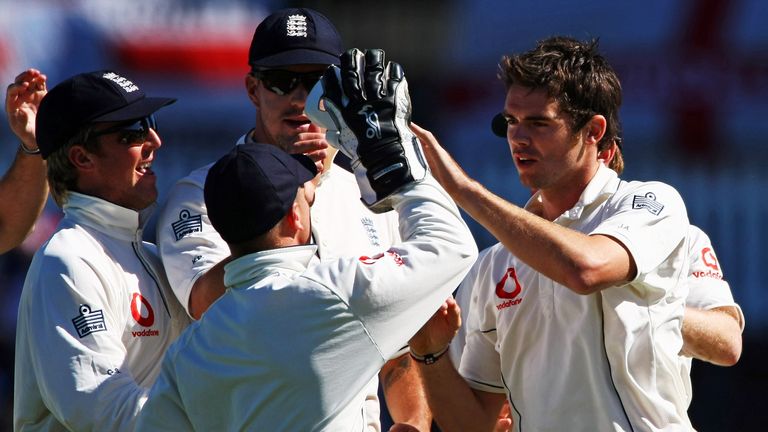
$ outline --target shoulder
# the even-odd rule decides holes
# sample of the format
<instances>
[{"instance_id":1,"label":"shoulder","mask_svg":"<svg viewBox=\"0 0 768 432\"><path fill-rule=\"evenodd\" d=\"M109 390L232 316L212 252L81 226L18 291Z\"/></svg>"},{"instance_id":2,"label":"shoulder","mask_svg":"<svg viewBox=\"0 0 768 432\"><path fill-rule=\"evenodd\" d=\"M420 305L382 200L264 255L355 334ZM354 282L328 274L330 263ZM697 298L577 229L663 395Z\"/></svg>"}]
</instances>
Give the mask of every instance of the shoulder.
<instances>
[{"instance_id":1,"label":"shoulder","mask_svg":"<svg viewBox=\"0 0 768 432\"><path fill-rule=\"evenodd\" d=\"M615 196L621 198L629 198L634 201L641 202L645 199L656 200L677 201L682 202L682 198L678 191L672 186L666 183L658 181L621 181L617 190Z\"/></svg>"},{"instance_id":2,"label":"shoulder","mask_svg":"<svg viewBox=\"0 0 768 432\"><path fill-rule=\"evenodd\" d=\"M205 180L208 172L215 162L212 162L204 166L198 168L190 172L187 176L183 177L176 182L173 187L185 185L192 185L197 186L201 188L204 186Z\"/></svg>"}]
</instances>

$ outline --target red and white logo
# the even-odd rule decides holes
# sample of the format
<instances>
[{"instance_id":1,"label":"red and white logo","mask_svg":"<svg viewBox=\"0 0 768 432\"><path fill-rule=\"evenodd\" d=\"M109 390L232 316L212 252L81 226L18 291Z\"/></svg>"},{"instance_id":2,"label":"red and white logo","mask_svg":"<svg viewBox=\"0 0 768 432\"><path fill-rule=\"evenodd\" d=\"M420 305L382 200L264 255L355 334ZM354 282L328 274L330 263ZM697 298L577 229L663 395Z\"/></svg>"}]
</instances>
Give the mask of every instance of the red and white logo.
<instances>
[{"instance_id":1,"label":"red and white logo","mask_svg":"<svg viewBox=\"0 0 768 432\"><path fill-rule=\"evenodd\" d=\"M373 264L382 258L386 255L392 258L396 265L400 266L404 265L404 261L401 256L392 250L388 250L388 251L375 255L371 257L367 256L360 256L358 260L365 264Z\"/></svg>"},{"instance_id":2,"label":"red and white logo","mask_svg":"<svg viewBox=\"0 0 768 432\"><path fill-rule=\"evenodd\" d=\"M151 327L154 323L154 312L149 302L139 293L134 293L131 300L131 313L136 322L142 326L147 327Z\"/></svg>"},{"instance_id":3,"label":"red and white logo","mask_svg":"<svg viewBox=\"0 0 768 432\"><path fill-rule=\"evenodd\" d=\"M497 297L506 300L501 303L496 305L497 309L499 310L520 304L523 298L517 298L522 291L522 288L517 277L515 268L509 267L505 272L501 280L497 283L495 292Z\"/></svg>"},{"instance_id":4,"label":"red and white logo","mask_svg":"<svg viewBox=\"0 0 768 432\"><path fill-rule=\"evenodd\" d=\"M522 289L517 277L515 268L508 268L501 280L497 283L496 288L496 293L497 297L505 299L513 299L519 295ZM510 279L514 282L514 287L507 286Z\"/></svg>"},{"instance_id":5,"label":"red and white logo","mask_svg":"<svg viewBox=\"0 0 768 432\"><path fill-rule=\"evenodd\" d=\"M711 248L706 247L701 250L702 255L702 259L705 265L708 267L718 271L720 270L718 261L714 252Z\"/></svg>"}]
</instances>

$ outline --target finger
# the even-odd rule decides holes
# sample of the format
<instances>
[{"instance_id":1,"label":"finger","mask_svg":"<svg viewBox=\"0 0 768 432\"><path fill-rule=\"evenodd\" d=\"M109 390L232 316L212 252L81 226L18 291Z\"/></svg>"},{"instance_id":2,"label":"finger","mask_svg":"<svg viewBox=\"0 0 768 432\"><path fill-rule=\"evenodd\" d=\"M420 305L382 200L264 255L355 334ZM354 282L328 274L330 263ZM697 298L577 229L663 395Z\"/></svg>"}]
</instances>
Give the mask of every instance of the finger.
<instances>
[{"instance_id":1,"label":"finger","mask_svg":"<svg viewBox=\"0 0 768 432\"><path fill-rule=\"evenodd\" d=\"M364 62L363 53L355 47L344 53L340 58L341 64L341 82L343 91L347 96L351 103L361 102L365 100L364 90L362 86L362 78Z\"/></svg>"},{"instance_id":2,"label":"finger","mask_svg":"<svg viewBox=\"0 0 768 432\"><path fill-rule=\"evenodd\" d=\"M34 77L41 75L41 73L38 69L30 68L22 72L15 77L14 82L19 83L23 81L28 81L32 79Z\"/></svg>"},{"instance_id":3,"label":"finger","mask_svg":"<svg viewBox=\"0 0 768 432\"><path fill-rule=\"evenodd\" d=\"M387 84L386 93L388 95L394 95L395 90L400 82L403 80L404 75L404 71L402 67L399 63L390 62L387 64L386 77Z\"/></svg>"},{"instance_id":4,"label":"finger","mask_svg":"<svg viewBox=\"0 0 768 432\"><path fill-rule=\"evenodd\" d=\"M368 100L380 99L385 96L384 91L384 81L383 77L384 69L384 51L380 49L368 49L365 54L365 77L364 82L366 95Z\"/></svg>"},{"instance_id":5,"label":"finger","mask_svg":"<svg viewBox=\"0 0 768 432\"><path fill-rule=\"evenodd\" d=\"M314 141L310 143L294 144L288 149L288 152L294 154L302 154L306 155L315 161L323 160L327 157L329 144L323 140L322 142Z\"/></svg>"}]
</instances>

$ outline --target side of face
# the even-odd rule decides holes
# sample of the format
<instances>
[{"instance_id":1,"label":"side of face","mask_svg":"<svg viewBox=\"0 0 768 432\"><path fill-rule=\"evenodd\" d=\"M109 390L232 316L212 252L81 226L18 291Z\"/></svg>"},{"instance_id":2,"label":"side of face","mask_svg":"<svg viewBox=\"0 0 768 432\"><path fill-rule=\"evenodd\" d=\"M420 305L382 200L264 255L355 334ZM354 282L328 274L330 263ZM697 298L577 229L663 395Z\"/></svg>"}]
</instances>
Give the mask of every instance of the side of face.
<instances>
[{"instance_id":1,"label":"side of face","mask_svg":"<svg viewBox=\"0 0 768 432\"><path fill-rule=\"evenodd\" d=\"M154 129L150 129L143 139L136 139L134 134L132 140L125 140L121 131L97 137L99 141L96 150L90 151L79 145L72 146L69 153L69 159L78 171L78 189L83 193L101 198L120 206L136 210L141 210L156 202L158 195L155 172L151 169L157 150L162 146L160 138ZM94 126L94 131L102 130L116 125L116 123L99 123Z\"/></svg>"}]
</instances>

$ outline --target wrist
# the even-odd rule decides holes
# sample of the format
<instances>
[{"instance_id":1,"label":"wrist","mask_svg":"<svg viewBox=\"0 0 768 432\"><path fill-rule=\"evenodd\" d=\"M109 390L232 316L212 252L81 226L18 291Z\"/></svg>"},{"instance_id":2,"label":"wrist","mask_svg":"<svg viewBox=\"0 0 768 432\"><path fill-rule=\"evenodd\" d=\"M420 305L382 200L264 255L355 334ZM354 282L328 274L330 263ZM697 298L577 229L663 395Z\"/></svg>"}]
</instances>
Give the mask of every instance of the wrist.
<instances>
[{"instance_id":1,"label":"wrist","mask_svg":"<svg viewBox=\"0 0 768 432\"><path fill-rule=\"evenodd\" d=\"M38 146L33 147L29 146L28 146L24 143L25 142L20 140L19 148L24 154L31 155L38 155L40 154L40 150Z\"/></svg>"},{"instance_id":2,"label":"wrist","mask_svg":"<svg viewBox=\"0 0 768 432\"><path fill-rule=\"evenodd\" d=\"M447 344L444 348L436 352L427 354L421 354L414 352L409 346L409 353L412 359L419 363L422 363L426 365L430 365L434 363L447 353L451 344Z\"/></svg>"}]
</instances>

